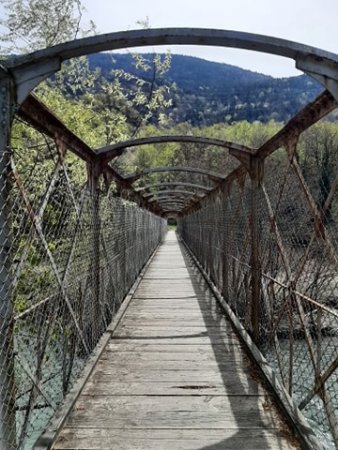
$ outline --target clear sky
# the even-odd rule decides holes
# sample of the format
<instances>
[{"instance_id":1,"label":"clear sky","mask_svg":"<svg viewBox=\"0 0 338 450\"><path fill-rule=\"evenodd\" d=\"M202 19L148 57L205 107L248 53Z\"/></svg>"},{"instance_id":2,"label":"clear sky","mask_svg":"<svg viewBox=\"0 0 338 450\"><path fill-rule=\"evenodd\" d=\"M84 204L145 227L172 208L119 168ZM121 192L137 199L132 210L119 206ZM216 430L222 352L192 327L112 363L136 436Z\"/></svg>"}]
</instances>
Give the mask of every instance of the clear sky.
<instances>
[{"instance_id":1,"label":"clear sky","mask_svg":"<svg viewBox=\"0 0 338 450\"><path fill-rule=\"evenodd\" d=\"M84 16L84 22L91 18L96 23L99 33L104 33L139 28L136 22L149 16L149 20L151 28L167 27L193 27L225 29L263 34L295 41L338 53L338 0L178 0L83 0L82 2L86 9ZM276 76L287 76L300 74L294 67L294 62L284 58L240 50L208 47L198 47L178 46L170 48L173 53L187 54L210 60L228 63L252 70ZM156 51L165 51L166 47L157 47Z\"/></svg>"}]
</instances>

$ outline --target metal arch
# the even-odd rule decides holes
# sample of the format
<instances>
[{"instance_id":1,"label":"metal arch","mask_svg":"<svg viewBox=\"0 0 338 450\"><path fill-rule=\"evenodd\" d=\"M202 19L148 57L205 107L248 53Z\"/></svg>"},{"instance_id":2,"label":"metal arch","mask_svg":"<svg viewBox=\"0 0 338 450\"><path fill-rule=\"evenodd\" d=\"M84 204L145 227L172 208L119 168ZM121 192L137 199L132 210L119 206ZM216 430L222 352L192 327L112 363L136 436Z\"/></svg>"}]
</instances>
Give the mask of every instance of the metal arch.
<instances>
[{"instance_id":1,"label":"metal arch","mask_svg":"<svg viewBox=\"0 0 338 450\"><path fill-rule=\"evenodd\" d=\"M170 215L176 219L181 216L182 210L170 209L166 209L162 211L162 214L165 219L166 218L170 216Z\"/></svg>"},{"instance_id":2,"label":"metal arch","mask_svg":"<svg viewBox=\"0 0 338 450\"><path fill-rule=\"evenodd\" d=\"M168 211L178 211L176 212L181 214L184 213L184 209L178 207L172 206L174 207L162 208L161 213L162 214L166 213Z\"/></svg>"},{"instance_id":3,"label":"metal arch","mask_svg":"<svg viewBox=\"0 0 338 450\"><path fill-rule=\"evenodd\" d=\"M175 198L166 198L162 200L159 199L155 201L159 204L164 204L168 203L173 204L185 204L189 201L185 199Z\"/></svg>"},{"instance_id":4,"label":"metal arch","mask_svg":"<svg viewBox=\"0 0 338 450\"><path fill-rule=\"evenodd\" d=\"M162 167L157 167L143 170L144 171L126 176L125 180L131 183L135 182L137 180L142 177L153 173L170 172L186 172L204 175L210 179L217 182L224 180L226 178L224 175L205 170L201 169L183 166L160 166Z\"/></svg>"},{"instance_id":5,"label":"metal arch","mask_svg":"<svg viewBox=\"0 0 338 450\"><path fill-rule=\"evenodd\" d=\"M190 206L190 202L188 202L180 200L172 200L168 199L161 202L158 202L157 204L160 209L176 207L174 208L180 208L180 210L184 210L186 208Z\"/></svg>"},{"instance_id":6,"label":"metal arch","mask_svg":"<svg viewBox=\"0 0 338 450\"><path fill-rule=\"evenodd\" d=\"M193 204L190 202L182 202L168 201L169 200L162 202L158 202L157 201L156 206L158 209L162 209L165 207L173 207L171 206L179 207L183 210L186 209L190 209L188 208L193 207ZM155 203L154 204L155 206Z\"/></svg>"},{"instance_id":7,"label":"metal arch","mask_svg":"<svg viewBox=\"0 0 338 450\"><path fill-rule=\"evenodd\" d=\"M186 199L188 198L183 197L171 196L168 195L168 196L157 198L149 199L149 204L162 203L166 201L182 201L187 203L191 203L191 202L195 203L195 202L197 203L198 201L192 198Z\"/></svg>"},{"instance_id":8,"label":"metal arch","mask_svg":"<svg viewBox=\"0 0 338 450\"><path fill-rule=\"evenodd\" d=\"M157 205L158 206L161 208L163 208L165 206L179 206L183 208L190 206L189 203L180 201L177 202L172 200L168 201L169 200L162 202L158 202Z\"/></svg>"},{"instance_id":9,"label":"metal arch","mask_svg":"<svg viewBox=\"0 0 338 450\"><path fill-rule=\"evenodd\" d=\"M189 203L191 203L187 200L180 199L174 198L167 198L162 200L156 200L156 203L160 205L171 204L175 204L186 205Z\"/></svg>"},{"instance_id":10,"label":"metal arch","mask_svg":"<svg viewBox=\"0 0 338 450\"><path fill-rule=\"evenodd\" d=\"M184 211L189 205L184 204L180 203L162 203L164 204L159 204L159 208L162 210L169 209L170 207L170 209L174 208L180 211Z\"/></svg>"},{"instance_id":11,"label":"metal arch","mask_svg":"<svg viewBox=\"0 0 338 450\"><path fill-rule=\"evenodd\" d=\"M162 210L162 214L164 214L170 212L176 211L178 213L182 213L183 211L183 209L176 209L175 207L169 208L170 207L163 209Z\"/></svg>"},{"instance_id":12,"label":"metal arch","mask_svg":"<svg viewBox=\"0 0 338 450\"><path fill-rule=\"evenodd\" d=\"M158 201L159 201L162 199L181 199L198 201L203 199L203 196L202 198L198 198L194 196L187 197L186 195L182 194L167 194L162 196L156 197L156 196L146 199L150 202L148 203L152 203Z\"/></svg>"},{"instance_id":13,"label":"metal arch","mask_svg":"<svg viewBox=\"0 0 338 450\"><path fill-rule=\"evenodd\" d=\"M143 198L147 198L156 197L160 195L174 194L178 194L189 195L198 197L202 198L204 196L203 194L199 194L193 191L179 190L180 189L175 190L171 190L170 189L166 190L161 190L143 195Z\"/></svg>"},{"instance_id":14,"label":"metal arch","mask_svg":"<svg viewBox=\"0 0 338 450\"><path fill-rule=\"evenodd\" d=\"M171 142L182 143L188 142L189 143L199 144L215 146L225 149L252 153L256 150L243 145L219 139L209 138L201 136L173 135L164 135L162 136L154 136L129 140L100 148L95 151L99 156L103 162L107 163L114 158L122 155L127 149L152 144L158 144Z\"/></svg>"},{"instance_id":15,"label":"metal arch","mask_svg":"<svg viewBox=\"0 0 338 450\"><path fill-rule=\"evenodd\" d=\"M163 28L161 29L133 30L100 35L71 41L25 55L10 58L2 62L5 67L10 70L15 79L17 90L17 99L19 104L37 84L47 77L59 70L62 61L76 57L107 50L114 50L126 48L161 45L198 45L228 47L256 51L290 58L295 60L297 68L314 77L329 90L338 99L337 81L338 77L338 55L317 48L286 40L273 37L236 31L198 28Z\"/></svg>"},{"instance_id":16,"label":"metal arch","mask_svg":"<svg viewBox=\"0 0 338 450\"><path fill-rule=\"evenodd\" d=\"M171 209L170 210L174 209L178 211L183 212L186 206L185 205L175 204L168 204L166 205L160 205L160 209L163 211L167 210Z\"/></svg>"},{"instance_id":17,"label":"metal arch","mask_svg":"<svg viewBox=\"0 0 338 450\"><path fill-rule=\"evenodd\" d=\"M196 184L191 183L179 182L171 181L173 182L162 182L151 184L146 185L139 188L135 188L136 193L137 192L142 192L152 188L168 187L175 186L189 187L198 189L199 190L210 191L214 188L213 187Z\"/></svg>"}]
</instances>

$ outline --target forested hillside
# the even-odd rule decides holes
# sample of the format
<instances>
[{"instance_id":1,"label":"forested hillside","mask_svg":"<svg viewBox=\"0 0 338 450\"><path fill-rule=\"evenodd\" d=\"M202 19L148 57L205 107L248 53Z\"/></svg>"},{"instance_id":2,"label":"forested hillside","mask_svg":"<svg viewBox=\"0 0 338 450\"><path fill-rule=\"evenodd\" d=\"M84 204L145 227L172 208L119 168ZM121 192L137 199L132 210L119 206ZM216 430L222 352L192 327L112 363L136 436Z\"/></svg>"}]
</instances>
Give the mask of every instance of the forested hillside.
<instances>
[{"instance_id":1,"label":"forested hillside","mask_svg":"<svg viewBox=\"0 0 338 450\"><path fill-rule=\"evenodd\" d=\"M89 56L89 65L92 70L99 68L104 78L111 80L114 76L113 70L122 70L151 82L155 75L155 83L170 86L172 105L167 114L173 124L187 122L194 126L202 126L225 122L229 123L242 120L266 122L270 120L285 122L320 92L321 88L315 81L305 75L279 79L226 64L216 63L193 57L180 55L171 55L171 63L167 72L162 77L154 73L152 65L152 55L144 54L140 56L150 64L147 72L137 67L131 54L103 54Z\"/></svg>"}]
</instances>

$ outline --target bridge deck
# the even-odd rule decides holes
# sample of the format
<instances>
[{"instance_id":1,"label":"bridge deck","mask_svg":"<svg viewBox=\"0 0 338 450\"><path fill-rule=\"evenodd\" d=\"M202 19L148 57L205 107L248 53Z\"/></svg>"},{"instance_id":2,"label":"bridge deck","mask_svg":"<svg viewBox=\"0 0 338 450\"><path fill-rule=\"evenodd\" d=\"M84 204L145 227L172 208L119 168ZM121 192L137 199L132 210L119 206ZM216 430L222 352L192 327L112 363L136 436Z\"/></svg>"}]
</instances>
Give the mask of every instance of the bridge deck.
<instances>
[{"instance_id":1,"label":"bridge deck","mask_svg":"<svg viewBox=\"0 0 338 450\"><path fill-rule=\"evenodd\" d=\"M290 440L287 428L272 405L272 400L260 383L237 338L198 271L178 243L174 232L169 232L165 242L156 253L124 316L78 400L53 449L175 450L202 449L208 450L234 449L289 449L298 448L297 444Z\"/></svg>"}]
</instances>

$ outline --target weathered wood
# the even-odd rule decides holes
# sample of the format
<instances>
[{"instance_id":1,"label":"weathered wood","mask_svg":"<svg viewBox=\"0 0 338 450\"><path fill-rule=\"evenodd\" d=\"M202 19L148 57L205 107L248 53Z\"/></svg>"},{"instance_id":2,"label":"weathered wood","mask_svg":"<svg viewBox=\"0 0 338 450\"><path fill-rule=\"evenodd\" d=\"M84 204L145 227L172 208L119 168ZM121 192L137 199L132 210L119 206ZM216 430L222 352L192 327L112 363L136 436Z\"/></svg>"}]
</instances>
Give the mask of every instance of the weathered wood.
<instances>
[{"instance_id":1,"label":"weathered wood","mask_svg":"<svg viewBox=\"0 0 338 450\"><path fill-rule=\"evenodd\" d=\"M197 352L205 354L222 355L229 355L230 346L225 347L223 344L216 344L212 346L205 346L197 343L193 344L185 344L165 345L159 340L155 343L147 341L140 341L136 340L130 341L119 340L117 341L111 341L107 347L107 352L132 352L136 355L139 351L146 352L176 352L181 352L185 353L190 352ZM231 356L235 351L231 350ZM236 340L237 346L238 344Z\"/></svg>"},{"instance_id":2,"label":"weathered wood","mask_svg":"<svg viewBox=\"0 0 338 450\"><path fill-rule=\"evenodd\" d=\"M68 421L68 426L81 428L92 427L94 423L96 428L106 428L117 429L128 426L132 428L170 428L177 429L206 428L210 430L224 428L240 429L245 428L255 428L274 429L278 427L278 418L274 408L264 410L263 404L266 398L258 399L252 396L242 395L234 401L226 396L196 396L187 397L175 396L166 398L146 395L148 396L83 396L77 403Z\"/></svg>"},{"instance_id":3,"label":"weathered wood","mask_svg":"<svg viewBox=\"0 0 338 450\"><path fill-rule=\"evenodd\" d=\"M121 380L114 379L114 395L118 396L125 395L148 395L151 389L151 395L160 396L176 396L219 395L224 395L224 387L223 380L210 379L208 378L187 380L183 378L179 380L158 379L143 380L145 379L135 380L126 380L122 378ZM243 395L243 389L246 395L256 396L264 394L264 390L248 377L243 377L239 380L235 378L230 379L228 383L228 389L232 396ZM98 382L91 381L87 384L83 393L91 396L96 395L107 396L111 395L112 390L110 384L109 375L103 375Z\"/></svg>"},{"instance_id":4,"label":"weathered wood","mask_svg":"<svg viewBox=\"0 0 338 450\"><path fill-rule=\"evenodd\" d=\"M204 430L171 430L164 429L158 430L150 429L129 429L127 434L122 430L113 430L89 428L78 430L79 429L65 428L59 442L54 448L58 450L64 449L71 450L78 448L90 450L107 449L129 450L133 449L144 450L193 450L205 448L206 449L222 450L226 449L237 450L242 450L248 448L248 442L251 449L260 450L265 450L272 447L267 447L267 443L275 439L278 440L278 450L291 450L297 448L287 441L282 433L275 430L271 431L252 429L242 429L238 431L231 428L218 430L216 429L209 433Z\"/></svg>"},{"instance_id":5,"label":"weathered wood","mask_svg":"<svg viewBox=\"0 0 338 450\"><path fill-rule=\"evenodd\" d=\"M166 241L153 259L143 280L135 291L129 307L96 366L55 445L55 449L85 448L106 449L192 449L211 448L228 449L246 448L265 449L269 448L290 449L295 448L280 430L285 429L264 388L252 376L251 364L243 352L239 341L201 277L191 278L194 271L191 266L176 268L177 261L182 265L183 259L174 233L169 233Z\"/></svg>"}]
</instances>

